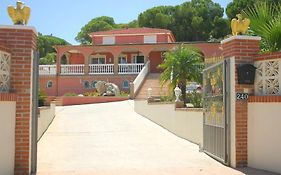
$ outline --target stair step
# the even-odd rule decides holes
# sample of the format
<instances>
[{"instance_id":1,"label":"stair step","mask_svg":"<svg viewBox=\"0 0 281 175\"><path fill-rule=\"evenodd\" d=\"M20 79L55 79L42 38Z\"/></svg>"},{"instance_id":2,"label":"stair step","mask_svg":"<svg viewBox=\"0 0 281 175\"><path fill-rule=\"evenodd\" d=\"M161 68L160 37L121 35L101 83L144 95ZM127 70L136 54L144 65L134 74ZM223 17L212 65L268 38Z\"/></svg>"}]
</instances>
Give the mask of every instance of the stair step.
<instances>
[{"instance_id":1,"label":"stair step","mask_svg":"<svg viewBox=\"0 0 281 175\"><path fill-rule=\"evenodd\" d=\"M169 92L169 90L167 86L169 84L165 84L162 88L161 85L160 78L160 74L158 74L152 73L148 75L145 80L138 92L138 94L136 96L137 99L146 99L148 95L147 89L150 88L152 89L152 96L156 96L167 95ZM160 98L159 99L160 101Z\"/></svg>"}]
</instances>

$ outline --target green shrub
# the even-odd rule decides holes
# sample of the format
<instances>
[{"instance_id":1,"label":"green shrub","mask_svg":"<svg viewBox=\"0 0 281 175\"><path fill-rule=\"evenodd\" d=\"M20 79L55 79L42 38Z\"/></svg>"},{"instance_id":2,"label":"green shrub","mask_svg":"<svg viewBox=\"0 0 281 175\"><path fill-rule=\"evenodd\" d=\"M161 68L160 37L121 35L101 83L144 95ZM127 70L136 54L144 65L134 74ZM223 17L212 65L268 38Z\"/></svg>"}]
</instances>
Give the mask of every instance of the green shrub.
<instances>
[{"instance_id":1,"label":"green shrub","mask_svg":"<svg viewBox=\"0 0 281 175\"><path fill-rule=\"evenodd\" d=\"M47 95L42 91L40 90L38 94L38 107L44 106L45 103L47 99Z\"/></svg>"},{"instance_id":2,"label":"green shrub","mask_svg":"<svg viewBox=\"0 0 281 175\"><path fill-rule=\"evenodd\" d=\"M197 91L193 91L193 92L188 94L188 98L191 104L196 108L202 108L203 104L202 106L203 99L202 98L202 94L200 93L195 92Z\"/></svg>"},{"instance_id":3,"label":"green shrub","mask_svg":"<svg viewBox=\"0 0 281 175\"><path fill-rule=\"evenodd\" d=\"M162 102L171 102L175 101L175 97L173 96L160 96L161 103Z\"/></svg>"},{"instance_id":4,"label":"green shrub","mask_svg":"<svg viewBox=\"0 0 281 175\"><path fill-rule=\"evenodd\" d=\"M129 97L129 93L124 91L121 91L120 94L121 97Z\"/></svg>"},{"instance_id":5,"label":"green shrub","mask_svg":"<svg viewBox=\"0 0 281 175\"><path fill-rule=\"evenodd\" d=\"M77 96L77 94L75 93L69 92L71 93L65 93L64 96Z\"/></svg>"}]
</instances>

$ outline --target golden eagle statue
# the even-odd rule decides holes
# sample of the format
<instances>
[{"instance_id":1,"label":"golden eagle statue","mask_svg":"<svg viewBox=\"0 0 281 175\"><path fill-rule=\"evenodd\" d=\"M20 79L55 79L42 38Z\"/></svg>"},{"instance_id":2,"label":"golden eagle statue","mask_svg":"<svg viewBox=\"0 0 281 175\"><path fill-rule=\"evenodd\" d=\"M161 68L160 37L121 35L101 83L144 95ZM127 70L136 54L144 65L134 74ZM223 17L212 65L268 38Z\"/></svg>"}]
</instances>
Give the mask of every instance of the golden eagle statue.
<instances>
[{"instance_id":1,"label":"golden eagle statue","mask_svg":"<svg viewBox=\"0 0 281 175\"><path fill-rule=\"evenodd\" d=\"M243 19L241 14L238 14L236 15L237 19L233 18L235 19L232 19L231 23L232 35L237 35L241 33L244 34L246 33L250 24L250 19L246 18Z\"/></svg>"},{"instance_id":2,"label":"golden eagle statue","mask_svg":"<svg viewBox=\"0 0 281 175\"><path fill-rule=\"evenodd\" d=\"M10 17L15 25L27 25L30 15L31 9L29 7L25 6L24 7L24 3L20 1L17 1L16 6L17 7L9 6L8 5L7 11L8 9L8 13Z\"/></svg>"}]
</instances>

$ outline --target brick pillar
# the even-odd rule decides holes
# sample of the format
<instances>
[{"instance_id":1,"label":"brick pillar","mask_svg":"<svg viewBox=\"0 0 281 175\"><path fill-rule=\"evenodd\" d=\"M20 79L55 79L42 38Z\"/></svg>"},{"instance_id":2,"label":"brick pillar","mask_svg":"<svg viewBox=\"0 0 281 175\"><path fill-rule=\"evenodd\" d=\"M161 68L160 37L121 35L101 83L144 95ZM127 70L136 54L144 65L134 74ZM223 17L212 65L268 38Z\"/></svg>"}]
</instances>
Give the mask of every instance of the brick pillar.
<instances>
[{"instance_id":1,"label":"brick pillar","mask_svg":"<svg viewBox=\"0 0 281 175\"><path fill-rule=\"evenodd\" d=\"M31 112L32 96L32 61L33 55L32 51L36 51L37 36L37 32L33 27L19 26L0 26L0 42L2 42L10 49L11 53L11 91L17 95L16 104L16 116L15 139L15 174L22 175L30 175L31 146L31 118L32 110Z\"/></svg>"},{"instance_id":2,"label":"brick pillar","mask_svg":"<svg viewBox=\"0 0 281 175\"><path fill-rule=\"evenodd\" d=\"M229 58L233 58L235 61L235 94L240 92L243 93L243 92L248 93L252 93L254 89L254 85L244 85L238 84L237 73L237 67L241 64L250 63L254 63L254 56L260 51L259 47L260 43L260 37L246 36L233 36L229 38L222 41L223 55L225 59ZM247 101L235 101L235 132L236 164L237 167L243 167L247 166L247 124L248 120L247 105Z\"/></svg>"}]
</instances>

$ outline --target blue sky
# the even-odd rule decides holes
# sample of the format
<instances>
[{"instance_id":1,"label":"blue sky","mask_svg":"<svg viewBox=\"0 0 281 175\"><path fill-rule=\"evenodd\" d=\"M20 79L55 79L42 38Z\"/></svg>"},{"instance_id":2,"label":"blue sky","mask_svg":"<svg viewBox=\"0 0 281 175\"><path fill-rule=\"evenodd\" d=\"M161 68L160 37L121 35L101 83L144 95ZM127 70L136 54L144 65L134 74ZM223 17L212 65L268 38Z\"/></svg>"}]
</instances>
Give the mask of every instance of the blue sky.
<instances>
[{"instance_id":1,"label":"blue sky","mask_svg":"<svg viewBox=\"0 0 281 175\"><path fill-rule=\"evenodd\" d=\"M116 23L126 23L131 21L137 18L138 14L152 7L162 5L177 5L187 1L185 0L21 0L25 3L32 8L32 11L29 25L36 27L37 31L46 34L51 34L65 39L69 42L73 44L77 44L74 39L77 34L83 26L87 23L93 18L100 16L110 16L114 18ZM9 5L15 5L16 0L0 0L0 25L11 25L12 23L8 16L5 8ZM224 8L232 0L213 0L213 1L221 4Z\"/></svg>"}]
</instances>

